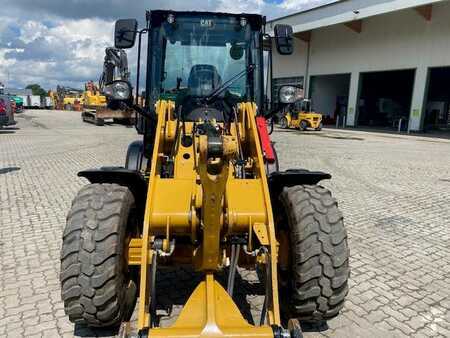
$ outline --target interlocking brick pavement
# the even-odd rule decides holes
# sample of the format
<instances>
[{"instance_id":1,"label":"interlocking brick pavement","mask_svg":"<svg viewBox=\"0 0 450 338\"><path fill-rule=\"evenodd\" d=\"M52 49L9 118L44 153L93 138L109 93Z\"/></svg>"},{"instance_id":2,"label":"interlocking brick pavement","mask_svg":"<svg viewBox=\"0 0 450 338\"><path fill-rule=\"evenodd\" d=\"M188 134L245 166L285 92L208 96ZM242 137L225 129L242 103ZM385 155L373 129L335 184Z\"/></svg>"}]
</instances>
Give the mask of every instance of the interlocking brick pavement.
<instances>
[{"instance_id":1,"label":"interlocking brick pavement","mask_svg":"<svg viewBox=\"0 0 450 338\"><path fill-rule=\"evenodd\" d=\"M282 169L299 167L330 172L334 179L323 183L332 190L340 203L348 230L352 271L349 296L342 315L330 321L327 327L310 328L305 337L450 337L450 141L430 138L389 135L345 130L326 130L321 132L278 131L273 135ZM115 332L94 331L81 327L74 327L65 316L60 296L59 279L59 253L65 218L72 199L86 181L76 176L77 171L92 167L123 165L127 145L138 137L133 129L118 125L99 127L82 123L78 112L27 111L17 116L17 129L0 130L0 337L38 337L109 336ZM257 317L261 304L261 291L252 274L242 269L239 285L248 293L240 305L248 319ZM174 301L165 298L164 288L174 289L167 279L188 283L193 275L173 270L161 278L161 306ZM174 321L172 315L161 321L165 324ZM170 296L181 299L185 296L178 293Z\"/></svg>"}]
</instances>

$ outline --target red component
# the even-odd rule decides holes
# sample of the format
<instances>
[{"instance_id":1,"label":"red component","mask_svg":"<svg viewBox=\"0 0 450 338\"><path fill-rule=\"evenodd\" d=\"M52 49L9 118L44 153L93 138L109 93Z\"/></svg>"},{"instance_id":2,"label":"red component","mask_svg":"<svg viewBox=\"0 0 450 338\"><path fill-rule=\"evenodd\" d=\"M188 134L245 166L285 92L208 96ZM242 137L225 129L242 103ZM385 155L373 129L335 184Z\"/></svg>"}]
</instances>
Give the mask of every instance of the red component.
<instances>
[{"instance_id":1,"label":"red component","mask_svg":"<svg viewBox=\"0 0 450 338\"><path fill-rule=\"evenodd\" d=\"M269 133L268 133L266 120L265 118L261 116L257 116L256 121L258 132L260 139L261 145L263 152L265 158L267 162L271 163L275 162L275 155L272 146Z\"/></svg>"},{"instance_id":2,"label":"red component","mask_svg":"<svg viewBox=\"0 0 450 338\"><path fill-rule=\"evenodd\" d=\"M0 114L5 115L6 113L6 103L5 105L4 99L0 99Z\"/></svg>"}]
</instances>

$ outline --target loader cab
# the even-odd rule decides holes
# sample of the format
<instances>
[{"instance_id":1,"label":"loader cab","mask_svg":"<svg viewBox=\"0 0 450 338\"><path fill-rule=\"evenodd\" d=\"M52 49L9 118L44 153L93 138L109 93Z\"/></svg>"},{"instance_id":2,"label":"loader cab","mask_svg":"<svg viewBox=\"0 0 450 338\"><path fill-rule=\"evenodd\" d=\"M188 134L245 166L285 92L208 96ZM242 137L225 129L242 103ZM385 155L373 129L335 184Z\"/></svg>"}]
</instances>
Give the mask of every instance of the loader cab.
<instances>
[{"instance_id":1,"label":"loader cab","mask_svg":"<svg viewBox=\"0 0 450 338\"><path fill-rule=\"evenodd\" d=\"M293 51L292 27L285 25L275 25L272 38L265 30L265 17L253 14L233 14L202 12L179 12L163 10L148 11L146 16L147 26L141 30L137 29L137 21L133 19L124 19L116 21L115 36L115 47L124 49L133 47L138 37L138 53L136 83L134 90L128 82L116 81L111 86L111 92L123 103L128 104L131 99L132 92L139 93L142 39L145 33L148 40L146 65L144 108L133 106L137 113L136 126L138 133L144 135L143 146L145 157L150 158L152 151L156 128L156 103L160 100L176 102L174 112L184 121L213 120L221 122L231 122L235 117L234 112L239 102L254 102L258 108L257 114L267 116L273 111L271 104L264 104L264 69L267 69L268 83L272 84L272 73L271 68L272 41L281 55L290 55ZM269 53L268 57L264 58L265 51ZM268 62L264 65L264 59Z\"/></svg>"},{"instance_id":2,"label":"loader cab","mask_svg":"<svg viewBox=\"0 0 450 338\"><path fill-rule=\"evenodd\" d=\"M265 19L259 15L241 14L202 13L186 12L152 11L149 16L149 33L146 89L148 103L151 107L158 99L170 99L176 102L186 120L193 120L211 118L221 121L227 120L232 117L232 107L238 102L255 102L262 107L263 79L263 62L262 31ZM203 110L206 105L209 110Z\"/></svg>"},{"instance_id":3,"label":"loader cab","mask_svg":"<svg viewBox=\"0 0 450 338\"><path fill-rule=\"evenodd\" d=\"M183 119L194 120L203 117L197 108L208 106L210 117L220 121L231 118L232 107L241 102L255 102L263 111L264 103L264 68L269 69L270 65L264 65L264 50L272 52L264 47L271 38L265 31L265 17L253 14L233 14L202 12L179 12L163 10L147 12L147 28L138 31L136 19L117 20L115 32L115 45L119 48L133 48L137 33L139 37L138 60L140 55L141 38L143 33L148 33L148 45L146 65L145 102L146 108L151 110L159 99L173 100L176 104L176 111L183 114ZM293 50L292 27L285 25L277 25L274 29L274 41L279 54L284 55L292 54ZM139 91L139 74L138 77L135 91ZM140 62L138 61L138 73L140 68Z\"/></svg>"}]
</instances>

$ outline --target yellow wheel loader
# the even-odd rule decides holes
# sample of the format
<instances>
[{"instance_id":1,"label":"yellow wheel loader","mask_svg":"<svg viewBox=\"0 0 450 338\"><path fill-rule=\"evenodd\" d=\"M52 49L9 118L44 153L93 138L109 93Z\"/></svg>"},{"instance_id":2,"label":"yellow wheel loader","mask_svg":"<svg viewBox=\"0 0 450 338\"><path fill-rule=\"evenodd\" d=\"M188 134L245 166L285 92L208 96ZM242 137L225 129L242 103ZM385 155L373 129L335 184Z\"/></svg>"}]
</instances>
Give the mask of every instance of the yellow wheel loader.
<instances>
[{"instance_id":1,"label":"yellow wheel loader","mask_svg":"<svg viewBox=\"0 0 450 338\"><path fill-rule=\"evenodd\" d=\"M137 129L142 138L129 146L124 167L93 169L78 173L90 181L76 196L68 215L61 252L61 288L65 311L72 322L94 327L120 327L120 336L147 337L287 337L302 337L301 323L323 321L335 317L342 308L348 291L349 253L343 218L331 193L318 182L331 178L330 174L299 169L277 171L276 155L268 134L263 108L263 52L271 38L265 31L265 18L259 15L194 12L152 11L147 13L147 27L138 31L137 20L118 20L115 29L115 47L130 49L139 38L138 65L142 35L148 34L148 45L145 108L132 103L132 86L127 81L116 81L106 86L113 97L129 105L138 115ZM200 278L174 323L162 326L160 319L160 272L168 268L187 267L196 271ZM264 299L257 323L245 319L236 299L237 281L240 269L257 270ZM292 27L279 25L274 28L275 45L281 55L292 54ZM137 328L131 332L129 323L137 302ZM174 285L170 290L175 296L180 290Z\"/></svg>"}]
</instances>

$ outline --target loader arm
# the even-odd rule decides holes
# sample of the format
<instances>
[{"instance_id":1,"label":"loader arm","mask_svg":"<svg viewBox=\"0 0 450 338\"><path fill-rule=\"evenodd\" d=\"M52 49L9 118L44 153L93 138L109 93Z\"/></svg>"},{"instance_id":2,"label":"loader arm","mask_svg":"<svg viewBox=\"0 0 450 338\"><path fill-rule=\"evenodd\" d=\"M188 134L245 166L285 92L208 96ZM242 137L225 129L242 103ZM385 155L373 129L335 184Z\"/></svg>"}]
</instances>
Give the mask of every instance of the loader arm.
<instances>
[{"instance_id":1,"label":"loader arm","mask_svg":"<svg viewBox=\"0 0 450 338\"><path fill-rule=\"evenodd\" d=\"M277 261L277 246L268 185L256 123L256 106L252 103L243 103L238 106L238 121L232 124L229 135L222 135L222 152L211 158L211 135L197 135L198 123L185 122L186 135L182 135L181 125L174 115L174 103L170 101L158 101L156 108L158 121L149 182L142 238L134 240L132 250L135 258L136 252L136 243L140 243L140 279L138 322L138 331L157 337L191 337L194 331L196 336L223 337L239 333L239 337L273 337L272 326L280 326L280 316L278 302ZM171 328L151 328L151 287L150 282L153 257L159 254L155 247L156 238L168 243L180 236L191 238L192 261L197 270L203 272L205 277L188 300L179 318ZM214 273L223 268L227 250L226 246L232 236L240 236L246 239L248 250L264 249L254 258L271 272L267 298L267 321L261 326L257 327L247 323L231 297L214 278ZM232 159L239 151L251 161L248 173L253 173L251 178L237 177ZM182 137L192 138L192 145L183 143ZM232 325L227 318L236 318ZM223 127L217 123L218 130Z\"/></svg>"}]
</instances>

